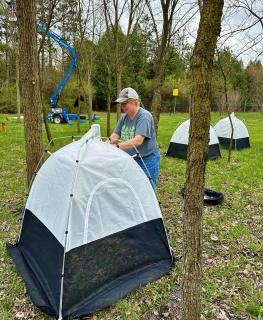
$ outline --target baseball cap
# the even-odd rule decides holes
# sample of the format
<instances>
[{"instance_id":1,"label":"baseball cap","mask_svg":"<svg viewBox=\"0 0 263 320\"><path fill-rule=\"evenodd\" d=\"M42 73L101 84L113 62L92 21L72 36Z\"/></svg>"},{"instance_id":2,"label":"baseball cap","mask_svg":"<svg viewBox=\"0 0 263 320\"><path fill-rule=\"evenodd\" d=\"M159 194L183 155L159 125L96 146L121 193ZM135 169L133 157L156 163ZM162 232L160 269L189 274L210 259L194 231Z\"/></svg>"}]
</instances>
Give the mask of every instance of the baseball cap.
<instances>
[{"instance_id":1,"label":"baseball cap","mask_svg":"<svg viewBox=\"0 0 263 320\"><path fill-rule=\"evenodd\" d=\"M123 103L131 99L139 100L139 97L137 93L133 88L129 87L125 88L119 93L118 99L115 100L114 103Z\"/></svg>"}]
</instances>

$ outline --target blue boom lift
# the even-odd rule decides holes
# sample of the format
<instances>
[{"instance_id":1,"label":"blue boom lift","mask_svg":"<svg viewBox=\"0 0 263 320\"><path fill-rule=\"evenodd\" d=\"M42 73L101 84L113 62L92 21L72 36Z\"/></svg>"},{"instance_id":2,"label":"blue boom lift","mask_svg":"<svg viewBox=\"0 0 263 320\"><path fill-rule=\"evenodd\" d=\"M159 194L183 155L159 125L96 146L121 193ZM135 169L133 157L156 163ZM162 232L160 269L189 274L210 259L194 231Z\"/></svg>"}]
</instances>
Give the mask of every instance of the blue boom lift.
<instances>
[{"instance_id":1,"label":"blue boom lift","mask_svg":"<svg viewBox=\"0 0 263 320\"><path fill-rule=\"evenodd\" d=\"M61 48L65 48L71 56L71 61L70 65L59 84L50 98L50 106L52 112L48 114L48 120L49 120L57 124L65 122L69 124L73 121L77 120L78 116L77 114L69 114L67 107L60 108L57 104L61 94L65 86L74 72L77 68L77 59L75 49L66 43L61 37L51 30L47 30L47 36L53 40L58 43ZM10 1L5 1L8 6L9 10L9 21L16 21L16 0L8 0ZM45 33L46 31L46 26L38 21L37 26L39 31ZM80 100L84 101L83 97L81 96L77 98L74 106L78 104ZM95 121L101 119L94 114L91 121ZM80 120L86 120L86 116L80 116Z\"/></svg>"},{"instance_id":2,"label":"blue boom lift","mask_svg":"<svg viewBox=\"0 0 263 320\"><path fill-rule=\"evenodd\" d=\"M65 123L71 124L71 121L77 120L77 114L69 114L67 107L60 108L57 104L60 96L65 86L74 72L77 68L77 59L75 49L69 45L58 35L49 29L47 32L47 36L56 42L61 48L65 48L71 56L71 61L70 65L59 84L50 98L50 105L52 112L48 114L48 119L56 124ZM36 24L39 31L45 33L46 29L45 25L40 22ZM81 115L80 119L84 120L86 117Z\"/></svg>"}]
</instances>

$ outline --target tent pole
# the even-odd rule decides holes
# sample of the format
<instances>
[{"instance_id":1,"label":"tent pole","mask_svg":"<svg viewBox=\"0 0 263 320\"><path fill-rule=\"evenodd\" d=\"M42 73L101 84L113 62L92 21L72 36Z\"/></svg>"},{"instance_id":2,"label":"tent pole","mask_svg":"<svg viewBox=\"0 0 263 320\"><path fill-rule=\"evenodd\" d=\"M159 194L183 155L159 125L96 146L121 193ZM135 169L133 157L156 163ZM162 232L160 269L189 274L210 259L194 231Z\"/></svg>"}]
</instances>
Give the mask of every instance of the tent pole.
<instances>
[{"instance_id":1,"label":"tent pole","mask_svg":"<svg viewBox=\"0 0 263 320\"><path fill-rule=\"evenodd\" d=\"M59 308L59 312L58 319L61 320L63 319L62 313L63 303L63 299L64 281L65 261L66 252L68 247L68 236L70 219L72 212L72 204L76 182L79 170L79 160L80 152L83 146L87 146L87 141L83 141L79 148L76 161L75 174L73 180L72 191L70 195L70 199L68 211L68 215L66 227L65 236L64 247L63 258L61 276L60 291ZM85 154L85 152L82 153Z\"/></svg>"}]
</instances>

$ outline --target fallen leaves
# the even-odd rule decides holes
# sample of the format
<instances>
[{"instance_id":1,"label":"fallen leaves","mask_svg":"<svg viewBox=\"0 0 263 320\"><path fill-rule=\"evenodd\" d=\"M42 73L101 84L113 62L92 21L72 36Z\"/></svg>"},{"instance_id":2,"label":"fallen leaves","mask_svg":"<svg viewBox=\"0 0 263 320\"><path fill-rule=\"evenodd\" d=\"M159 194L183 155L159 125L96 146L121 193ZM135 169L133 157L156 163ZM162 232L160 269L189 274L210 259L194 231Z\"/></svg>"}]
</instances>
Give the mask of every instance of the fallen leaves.
<instances>
[{"instance_id":1,"label":"fallen leaves","mask_svg":"<svg viewBox=\"0 0 263 320\"><path fill-rule=\"evenodd\" d=\"M29 319L33 319L37 316L37 312L38 313L34 307L25 296L23 297L17 297L15 300L15 302L13 308L14 319L17 320Z\"/></svg>"},{"instance_id":2,"label":"fallen leaves","mask_svg":"<svg viewBox=\"0 0 263 320\"><path fill-rule=\"evenodd\" d=\"M226 313L222 308L221 311L220 309L216 316L217 318L215 319L222 320L229 320L229 318Z\"/></svg>"},{"instance_id":3,"label":"fallen leaves","mask_svg":"<svg viewBox=\"0 0 263 320\"><path fill-rule=\"evenodd\" d=\"M211 235L210 238L212 241L216 242L220 241L219 240L218 236L214 235Z\"/></svg>"},{"instance_id":4,"label":"fallen leaves","mask_svg":"<svg viewBox=\"0 0 263 320\"><path fill-rule=\"evenodd\" d=\"M10 230L10 225L8 225L7 221L3 221L1 225L0 223L0 231L2 232L6 232L7 234Z\"/></svg>"}]
</instances>

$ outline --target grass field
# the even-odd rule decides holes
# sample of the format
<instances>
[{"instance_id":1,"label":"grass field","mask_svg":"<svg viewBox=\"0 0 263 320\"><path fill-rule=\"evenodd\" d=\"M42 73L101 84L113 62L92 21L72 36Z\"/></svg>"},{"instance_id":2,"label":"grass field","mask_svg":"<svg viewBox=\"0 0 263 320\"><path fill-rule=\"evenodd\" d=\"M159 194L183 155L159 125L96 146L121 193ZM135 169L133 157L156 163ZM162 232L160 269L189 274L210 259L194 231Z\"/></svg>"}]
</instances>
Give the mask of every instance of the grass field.
<instances>
[{"instance_id":1,"label":"grass field","mask_svg":"<svg viewBox=\"0 0 263 320\"><path fill-rule=\"evenodd\" d=\"M258 113L236 114L247 125L250 135L251 149L233 152L231 163L227 164L227 150L222 150L222 159L208 162L206 173L206 186L224 193L224 203L218 207L204 207L204 222L203 267L204 271L203 288L203 319L235 320L252 319L263 319L263 266L262 262L263 208L263 115ZM23 204L26 193L25 172L25 157L23 133L23 124L17 124L14 119L6 120L4 115L0 115L0 123L7 122L7 133L0 132L0 320L15 319L51 319L34 308L27 295L22 281L6 252L5 243L14 241L18 232ZM165 277L134 292L111 307L88 318L95 320L121 319L138 320L177 319L180 306L180 286L182 279L182 263L180 259L173 271ZM166 158L165 154L173 131L180 123L188 118L187 114L165 115L161 117L158 140L162 155L160 176L158 188L158 197L161 202L161 208L166 221L172 246L177 257L182 256L182 225L183 201L179 193L184 184L185 170L185 160ZM76 126L60 125L51 124L53 137L71 136L76 134ZM71 138L58 139L54 148L58 148L63 145L70 142ZM105 135L106 114L100 114L101 118L102 135ZM212 126L223 116L213 113L212 118ZM81 135L86 131L87 125L81 124ZM112 118L112 127L115 119L115 114Z\"/></svg>"}]
</instances>

